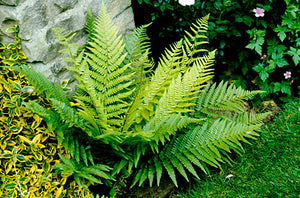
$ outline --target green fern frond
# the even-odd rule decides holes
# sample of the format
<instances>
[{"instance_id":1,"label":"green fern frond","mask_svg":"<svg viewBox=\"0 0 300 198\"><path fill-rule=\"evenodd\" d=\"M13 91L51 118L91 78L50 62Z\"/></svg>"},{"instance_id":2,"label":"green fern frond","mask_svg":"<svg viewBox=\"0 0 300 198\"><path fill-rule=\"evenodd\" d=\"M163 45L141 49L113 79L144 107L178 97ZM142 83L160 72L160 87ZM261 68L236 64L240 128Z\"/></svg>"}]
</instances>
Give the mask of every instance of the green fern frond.
<instances>
[{"instance_id":1,"label":"green fern frond","mask_svg":"<svg viewBox=\"0 0 300 198\"><path fill-rule=\"evenodd\" d=\"M132 82L128 80L133 77L134 73L125 73L130 68L130 64L123 64L126 54L124 51L125 46L121 37L117 35L117 28L113 25L109 19L103 5L102 9L94 24L94 31L91 40L87 43L85 52L80 63L72 68L77 74L76 78L80 82L78 86L78 91L74 98L80 105L79 115L83 116L89 120L94 126L96 122L99 128L103 129L102 132L109 131L113 131L122 126L124 121L122 119L128 110L131 101L126 101L135 91L134 89L130 89ZM85 111L91 113L90 115L86 114Z\"/></svg>"},{"instance_id":2,"label":"green fern frond","mask_svg":"<svg viewBox=\"0 0 300 198\"><path fill-rule=\"evenodd\" d=\"M147 80L146 75L148 75L151 71L151 70L154 66L154 61L149 58L150 52L151 54L150 48L151 46L150 39L147 34L147 28L152 24L147 24L141 26L137 28L132 32L125 35L124 44L125 42L125 51L127 55L124 61L126 63L131 63L131 70L134 71L135 75L133 76L133 80L134 80L137 87L144 84L145 80Z\"/></svg>"},{"instance_id":3,"label":"green fern frond","mask_svg":"<svg viewBox=\"0 0 300 198\"><path fill-rule=\"evenodd\" d=\"M208 43L207 38L204 33L206 33L208 28L208 21L209 15L206 15L206 16L199 19L194 22L190 28L191 32L185 31L186 35L184 38L183 43L184 41L183 49L184 61L185 61L187 65L189 65L196 59L197 59L198 54L203 52L207 52L207 50L202 48L201 49L201 45L206 44Z\"/></svg>"},{"instance_id":4,"label":"green fern frond","mask_svg":"<svg viewBox=\"0 0 300 198\"><path fill-rule=\"evenodd\" d=\"M194 166L198 167L207 174L208 170L205 164L220 168L220 163L231 160L228 155L224 154L224 152L230 152L234 151L240 154L243 153L243 148L240 142L247 142L246 138L256 135L255 131L261 127L262 123L256 123L253 114L243 114L243 116L235 116L232 120L218 119L211 125L206 124L197 127L183 135L180 135L172 139L156 157L148 162L155 171L159 171L157 175L157 182L158 186L160 181L162 172L162 166L177 187L177 180L175 176L177 170L188 182L187 171L196 177L199 177L197 172ZM142 181L138 179L140 175L136 175L135 181L137 181L131 185L135 185L138 181L140 186ZM267 114L257 115L261 118ZM146 168L149 172L150 167ZM154 178L148 178L152 181Z\"/></svg>"},{"instance_id":5,"label":"green fern frond","mask_svg":"<svg viewBox=\"0 0 300 198\"><path fill-rule=\"evenodd\" d=\"M154 74L150 77L148 82L142 90L143 94L143 101L135 113L136 114L135 118L139 124L139 122L144 119L148 121L153 117L155 110L153 108L153 104L154 106L159 103L159 99L165 91L166 87L168 87L172 80L172 78L178 75L180 71L179 66L179 58L181 42L178 42L172 46L170 50L166 50L165 55L161 59L161 61L156 69Z\"/></svg>"},{"instance_id":6,"label":"green fern frond","mask_svg":"<svg viewBox=\"0 0 300 198\"><path fill-rule=\"evenodd\" d=\"M190 124L194 124L202 122L206 119L199 119L193 118L186 116L182 116L179 112L178 114L170 115L166 117L162 120L156 124L154 124L155 120L155 117L151 120L144 126L142 130L142 131L146 134L142 137L149 141L150 149L151 147L152 152L157 153L159 152L159 147L160 143L163 145L170 141L171 136L176 134L176 132L184 128ZM130 135L129 133L128 136Z\"/></svg>"},{"instance_id":7,"label":"green fern frond","mask_svg":"<svg viewBox=\"0 0 300 198\"><path fill-rule=\"evenodd\" d=\"M35 92L40 95L45 94L46 98L54 98L64 103L68 106L70 106L70 103L62 89L58 86L54 86L44 75L25 65L21 65L20 67L17 66L13 67L13 69L26 76L28 80L33 87Z\"/></svg>"},{"instance_id":8,"label":"green fern frond","mask_svg":"<svg viewBox=\"0 0 300 198\"><path fill-rule=\"evenodd\" d=\"M260 113L249 112L245 112L243 113L234 115L234 116L229 119L233 120L237 120L237 122L241 122L248 125L252 125L263 124L263 121L269 114L270 116L270 112Z\"/></svg>"},{"instance_id":9,"label":"green fern frond","mask_svg":"<svg viewBox=\"0 0 300 198\"><path fill-rule=\"evenodd\" d=\"M138 132L133 128L132 130L132 127L135 122L140 122L136 120L136 118L138 115L138 110L141 106L143 99L144 92L142 90L141 92L142 88L141 86L135 93L135 96L129 108L127 113L124 118L124 123L121 131L124 132L129 133L130 129L135 132Z\"/></svg>"},{"instance_id":10,"label":"green fern frond","mask_svg":"<svg viewBox=\"0 0 300 198\"><path fill-rule=\"evenodd\" d=\"M180 43L182 42L178 42L173 45L169 47L172 49L166 49L165 53L166 54L162 56L153 76L152 76L150 81L146 88L145 87L144 105L147 106L152 102L154 102L156 97L159 95L162 95L165 89L171 82L172 78L176 77L179 73L179 71L180 61L179 63L180 56L179 56L181 51L180 49L182 44Z\"/></svg>"},{"instance_id":11,"label":"green fern frond","mask_svg":"<svg viewBox=\"0 0 300 198\"><path fill-rule=\"evenodd\" d=\"M59 43L68 47L59 51L61 53L67 54L70 57L64 58L64 61L73 63L74 65L75 63L75 57L76 57L79 50L80 45L76 43L72 43L70 42L76 34L75 33L67 32L63 29L57 28L52 28L53 34L56 38L55 40Z\"/></svg>"},{"instance_id":12,"label":"green fern frond","mask_svg":"<svg viewBox=\"0 0 300 198\"><path fill-rule=\"evenodd\" d=\"M157 68L149 83L145 89L144 104L140 110L142 115L147 120L152 117L151 108L152 104L157 105L155 112L156 120L159 121L169 114L175 112L189 112L188 108L184 108L191 106L190 101L194 98L192 96L204 86L203 84L212 77L210 66L212 66L214 57L214 52L209 53L208 56L204 56L200 58L194 59L191 57L195 54L201 51L198 47L206 42L198 40L207 38L200 33L206 32L208 16L198 20L191 29L193 33L187 33L189 37L185 37L185 41L180 41L171 46L170 50L166 48L165 53L161 58ZM182 62L182 57L184 54L188 54L189 58L194 60L191 62ZM149 114L145 113L149 108L150 110ZM185 74L181 75L181 70ZM184 47L182 46L182 42L184 43ZM186 52L189 48L190 52ZM187 64L193 64L190 66Z\"/></svg>"},{"instance_id":13,"label":"green fern frond","mask_svg":"<svg viewBox=\"0 0 300 198\"><path fill-rule=\"evenodd\" d=\"M96 183L101 184L103 179L114 180L108 172L112 169L109 166L100 164L95 165L86 167L85 166L83 167L79 164L75 162L71 159L69 159L65 157L60 154L58 154L62 162L54 165L53 168L57 170L56 172L73 174L75 179L78 183L83 185L84 182L81 182L82 179L86 179Z\"/></svg>"},{"instance_id":14,"label":"green fern frond","mask_svg":"<svg viewBox=\"0 0 300 198\"><path fill-rule=\"evenodd\" d=\"M93 126L89 126L87 122L78 115L74 108L67 106L63 103L55 99L50 99L56 110L60 115L61 119L62 120L67 123L68 123L70 129L73 125L74 126L82 130L88 134L90 136L95 136L99 135L99 131L94 128Z\"/></svg>"},{"instance_id":15,"label":"green fern frond","mask_svg":"<svg viewBox=\"0 0 300 198\"><path fill-rule=\"evenodd\" d=\"M209 115L216 116L216 113L213 111L228 111L241 112L245 111L245 107L246 103L245 100L250 98L257 94L263 92L261 91L253 91L243 90L243 89L239 87L235 87L234 85L230 85L226 82L222 82L217 86L216 82L212 85L206 87L200 94L200 96L197 101L197 105L196 110Z\"/></svg>"},{"instance_id":16,"label":"green fern frond","mask_svg":"<svg viewBox=\"0 0 300 198\"><path fill-rule=\"evenodd\" d=\"M92 35L95 33L95 27L94 20L90 7L88 7L87 12L87 21L84 27L85 27L85 29L88 34L88 39L90 40Z\"/></svg>"},{"instance_id":17,"label":"green fern frond","mask_svg":"<svg viewBox=\"0 0 300 198\"><path fill-rule=\"evenodd\" d=\"M155 180L158 186L164 174L169 176L173 183L178 186L178 173L188 181L191 174L199 179L199 170L209 174L208 165L220 168L220 163L232 161L227 153L234 151L240 154L244 151L241 142L247 142L247 138L253 138L258 135L256 132L262 124L261 120L268 114L260 114L246 113L245 101L261 91L246 91L224 82L219 84L207 85L207 81L212 78L212 67L215 56L215 51L209 52L201 47L207 43L206 33L208 24L208 16L196 21L184 38L167 48L160 58L155 71L149 73L148 69L154 66L153 60L149 58L150 48L149 39L146 34L147 25L141 27L131 34L127 36L128 40L124 40L117 32L117 28L111 21L103 3L102 2L101 12L94 22L90 11L88 11L88 21L86 28L89 34L89 41L79 50L78 46L69 42L73 35L57 29L58 41L68 47L62 53L68 53L70 57L65 60L72 62L72 66L67 69L73 72L78 83L75 95L76 107L72 107L61 89L48 81L45 77L29 68L18 67L17 70L29 77L38 94L45 94L54 106L49 110L34 102L26 103L27 107L40 114L49 125L51 129L55 129L59 141L71 155L71 159L60 156L62 163L55 165L56 171L73 174L75 181L82 186L87 179L92 183L99 183L133 173L133 179L132 186L137 185L141 186L146 180L152 186ZM106 163L114 167L112 170Z\"/></svg>"},{"instance_id":18,"label":"green fern frond","mask_svg":"<svg viewBox=\"0 0 300 198\"><path fill-rule=\"evenodd\" d=\"M63 144L66 137L67 132L65 131L68 131L68 125L62 121L62 120L58 112L57 112L52 109L47 109L39 104L33 101L28 101L30 102L24 103L24 104L28 110L40 116L47 124L47 128L49 131L53 131L56 133L56 137L59 145Z\"/></svg>"},{"instance_id":19,"label":"green fern frond","mask_svg":"<svg viewBox=\"0 0 300 198\"><path fill-rule=\"evenodd\" d=\"M191 102L194 98L192 96L196 93L200 91L203 86L205 86L205 82L212 77L209 66L212 64L214 57L214 51L206 57L206 60L201 62L201 64L195 64L189 69L185 72L184 76L178 75L176 79L173 79L171 83L168 88L168 92L165 92L163 96L160 99L156 109L155 116L157 120L161 120L166 116L174 112L185 112L192 111L192 109L184 107L189 107L193 105Z\"/></svg>"},{"instance_id":20,"label":"green fern frond","mask_svg":"<svg viewBox=\"0 0 300 198\"><path fill-rule=\"evenodd\" d=\"M145 53L150 51L151 43L150 44L150 39L147 34L147 28L152 24L145 24L147 25L143 25L137 28L132 32L129 33L125 35L124 44L125 42L125 50L127 53L127 58L126 56L127 63L132 62L134 62L142 57Z\"/></svg>"}]
</instances>

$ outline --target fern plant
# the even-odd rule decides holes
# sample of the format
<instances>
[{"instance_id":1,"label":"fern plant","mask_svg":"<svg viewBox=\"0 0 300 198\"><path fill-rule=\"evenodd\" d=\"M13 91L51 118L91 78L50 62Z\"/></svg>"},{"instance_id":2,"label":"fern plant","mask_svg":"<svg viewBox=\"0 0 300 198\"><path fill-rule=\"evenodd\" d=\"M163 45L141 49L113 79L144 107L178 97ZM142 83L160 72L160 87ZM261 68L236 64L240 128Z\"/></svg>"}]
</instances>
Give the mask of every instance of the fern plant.
<instances>
[{"instance_id":1,"label":"fern plant","mask_svg":"<svg viewBox=\"0 0 300 198\"><path fill-rule=\"evenodd\" d=\"M55 29L58 42L68 47L61 52L70 54L67 60L72 63L68 69L74 73L77 81L77 89L71 101L68 100L59 86L51 83L41 74L26 66L14 67L18 72L26 75L37 93L50 99L54 108L46 108L34 101L27 103L27 107L44 118L50 129L56 131L59 141L71 154L71 159L61 159L62 163L55 166L59 172L73 174L79 184L84 185L84 180L93 183L104 183L111 186L122 177L130 175L133 179L131 186L137 185L141 186L147 179L151 187L154 181L159 185L163 175L168 175L177 187L178 173L188 181L191 175L199 179L199 170L209 173L207 165L220 167L220 163L232 161L227 153L234 151L240 153L244 152L241 142L247 142L247 138L255 137L267 113L257 114L246 111L245 101L261 91L247 91L224 82L217 84L208 84L213 76L213 64L215 56L215 51L210 52L202 47L208 42L205 34L207 30L209 15L197 20L186 33L186 36L166 49L157 64L150 57L150 46L146 31L147 25L140 27L124 38L118 34L117 28L109 18L104 5L102 5L101 12L95 20L89 18L89 22L86 26L89 34L89 41L82 47L70 42L72 36L63 30Z\"/></svg>"}]
</instances>

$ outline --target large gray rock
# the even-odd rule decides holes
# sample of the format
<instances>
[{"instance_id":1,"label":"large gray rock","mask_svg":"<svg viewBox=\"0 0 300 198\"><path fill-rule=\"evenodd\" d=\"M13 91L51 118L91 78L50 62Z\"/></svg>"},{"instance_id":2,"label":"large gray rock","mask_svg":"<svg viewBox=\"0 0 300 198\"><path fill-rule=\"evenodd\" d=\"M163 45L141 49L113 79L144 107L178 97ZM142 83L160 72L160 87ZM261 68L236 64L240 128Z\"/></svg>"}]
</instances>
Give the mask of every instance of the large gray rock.
<instances>
[{"instance_id":1,"label":"large gray rock","mask_svg":"<svg viewBox=\"0 0 300 198\"><path fill-rule=\"evenodd\" d=\"M70 32L77 33L73 41L82 44L86 41L86 35L84 32L84 28L87 18L87 10L89 5L94 16L94 17L98 16L101 5L101 0L0 0L0 37L4 43L12 42L11 35L8 35L5 31L6 29L14 24L18 24L20 28L19 36L22 42L23 51L27 55L29 64L33 66L35 69L44 73L49 80L54 81L61 81L65 79L72 79L71 74L64 69L68 65L63 60L64 56L58 52L64 47L60 45L54 39L51 28L57 27L62 28ZM133 12L131 6L131 0L104 0L108 12L119 29L120 33L123 34L134 29L135 25L134 24Z\"/></svg>"}]
</instances>

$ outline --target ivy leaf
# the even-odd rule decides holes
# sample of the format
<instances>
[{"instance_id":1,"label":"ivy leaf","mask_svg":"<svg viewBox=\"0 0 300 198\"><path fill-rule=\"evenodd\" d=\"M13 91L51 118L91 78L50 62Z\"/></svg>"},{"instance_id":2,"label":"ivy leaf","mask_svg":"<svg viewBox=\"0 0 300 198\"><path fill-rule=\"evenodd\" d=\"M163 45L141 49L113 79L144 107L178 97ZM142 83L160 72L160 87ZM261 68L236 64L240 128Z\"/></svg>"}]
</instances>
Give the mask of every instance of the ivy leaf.
<instances>
[{"instance_id":1,"label":"ivy leaf","mask_svg":"<svg viewBox=\"0 0 300 198\"><path fill-rule=\"evenodd\" d=\"M255 69L256 73L257 71L260 77L263 82L267 79L268 79L269 75L267 68L264 67L264 64L261 63L256 66L254 67L253 68L254 71Z\"/></svg>"},{"instance_id":2,"label":"ivy leaf","mask_svg":"<svg viewBox=\"0 0 300 198\"><path fill-rule=\"evenodd\" d=\"M276 64L279 65L277 66L281 68L287 65L289 65L287 61L283 58L276 60Z\"/></svg>"},{"instance_id":3,"label":"ivy leaf","mask_svg":"<svg viewBox=\"0 0 300 198\"><path fill-rule=\"evenodd\" d=\"M274 83L274 87L273 89L274 93L277 92L281 91L281 92L286 94L291 95L291 88L288 82L281 81L283 82L279 83L279 82Z\"/></svg>"},{"instance_id":4,"label":"ivy leaf","mask_svg":"<svg viewBox=\"0 0 300 198\"><path fill-rule=\"evenodd\" d=\"M277 32L277 34L280 40L283 42L286 37L286 33L284 33L288 31L287 27L285 27L277 25L277 28L274 29L275 32Z\"/></svg>"},{"instance_id":5,"label":"ivy leaf","mask_svg":"<svg viewBox=\"0 0 300 198\"><path fill-rule=\"evenodd\" d=\"M292 58L296 66L298 65L300 60L300 55L299 57L300 53L300 49L295 49L297 48L290 47L290 50L286 53L291 56L292 56Z\"/></svg>"},{"instance_id":6,"label":"ivy leaf","mask_svg":"<svg viewBox=\"0 0 300 198\"><path fill-rule=\"evenodd\" d=\"M276 61L274 59L270 59L272 60L268 61L269 65L268 64L268 69L275 69L277 64L276 65Z\"/></svg>"},{"instance_id":7,"label":"ivy leaf","mask_svg":"<svg viewBox=\"0 0 300 198\"><path fill-rule=\"evenodd\" d=\"M260 55L262 55L262 49L261 45L263 44L264 40L264 38L260 37L262 39L258 39L255 41L256 40L252 40L251 39L250 44L247 45L246 48L253 49Z\"/></svg>"},{"instance_id":8,"label":"ivy leaf","mask_svg":"<svg viewBox=\"0 0 300 198\"><path fill-rule=\"evenodd\" d=\"M289 29L290 28L293 29L294 24L295 26L295 20L294 22L293 18L285 16L284 16L282 21L282 25L287 25Z\"/></svg>"},{"instance_id":9,"label":"ivy leaf","mask_svg":"<svg viewBox=\"0 0 300 198\"><path fill-rule=\"evenodd\" d=\"M288 48L286 46L282 45L274 45L274 53L278 52L276 53L282 55L280 54L284 53L284 51Z\"/></svg>"},{"instance_id":10,"label":"ivy leaf","mask_svg":"<svg viewBox=\"0 0 300 198\"><path fill-rule=\"evenodd\" d=\"M274 84L274 90L273 88L274 93L275 93L281 90L281 83L277 82L275 83Z\"/></svg>"},{"instance_id":11,"label":"ivy leaf","mask_svg":"<svg viewBox=\"0 0 300 198\"><path fill-rule=\"evenodd\" d=\"M287 93L285 94L291 95L291 87L288 85L282 85L281 90L282 93Z\"/></svg>"}]
</instances>

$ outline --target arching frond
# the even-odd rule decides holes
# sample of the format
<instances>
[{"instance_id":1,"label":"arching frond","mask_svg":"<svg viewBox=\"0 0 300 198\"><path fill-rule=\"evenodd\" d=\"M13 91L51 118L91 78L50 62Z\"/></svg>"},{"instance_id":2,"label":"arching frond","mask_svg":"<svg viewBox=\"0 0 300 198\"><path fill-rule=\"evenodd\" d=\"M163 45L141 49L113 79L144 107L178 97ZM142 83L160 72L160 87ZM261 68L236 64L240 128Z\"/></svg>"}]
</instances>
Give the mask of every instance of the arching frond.
<instances>
[{"instance_id":1,"label":"arching frond","mask_svg":"<svg viewBox=\"0 0 300 198\"><path fill-rule=\"evenodd\" d=\"M251 122L253 115L249 114L243 114L245 115L236 117L231 120L221 119L217 119L213 124L209 125L208 123L199 126L191 130L184 134L176 136L164 148L159 154L152 159L148 161L147 166L143 166L136 174L132 186L138 183L141 185L148 177L151 187L154 175L157 177L157 185L159 185L163 172L167 172L167 173L175 185L178 186L176 175L177 170L188 182L187 171L199 179L199 174L194 167L196 167L208 174L208 169L206 164L220 168L220 163L231 161L225 153L234 151L240 154L243 152L243 148L240 142L242 141L247 142L245 138L257 135L254 131L259 129L262 123ZM264 116L267 114L260 114L259 116Z\"/></svg>"},{"instance_id":2,"label":"arching frond","mask_svg":"<svg viewBox=\"0 0 300 198\"><path fill-rule=\"evenodd\" d=\"M56 86L51 82L42 74L36 71L27 65L21 65L20 67L18 66L13 67L13 69L19 72L27 77L30 84L34 87L34 91L36 92L40 95L45 94L46 98L55 98L60 101L64 103L68 106L70 106L70 103L62 89L58 86Z\"/></svg>"},{"instance_id":3,"label":"arching frond","mask_svg":"<svg viewBox=\"0 0 300 198\"><path fill-rule=\"evenodd\" d=\"M216 116L216 111L228 111L241 112L245 111L245 100L250 98L259 93L261 93L261 91L251 91L243 90L243 89L239 87L235 87L234 85L230 85L226 82L222 82L218 85L215 83L211 85L206 87L200 94L200 96L197 101L197 105L196 110L203 113L214 116Z\"/></svg>"},{"instance_id":4,"label":"arching frond","mask_svg":"<svg viewBox=\"0 0 300 198\"><path fill-rule=\"evenodd\" d=\"M80 108L79 115L86 117L91 117L88 119L93 125L97 124L98 128L102 128L103 132L114 130L118 130L123 124L122 118L128 110L130 103L127 99L132 95L135 90L133 89L128 89L133 85L130 80L135 73L126 73L130 66L130 63L125 65L123 62L126 56L124 49L123 39L117 33L117 28L113 25L106 12L103 5L102 9L94 24L94 28L93 35L87 45L81 63L73 67L73 70L77 70L78 75L75 77L80 81L78 94L75 97L76 101L81 104ZM86 114L87 111L93 114ZM90 108L93 110L88 110Z\"/></svg>"},{"instance_id":5,"label":"arching frond","mask_svg":"<svg viewBox=\"0 0 300 198\"><path fill-rule=\"evenodd\" d=\"M175 77L170 84L167 90L160 99L158 104L156 108L155 115L156 120L160 120L172 113L177 112L188 112L193 110L187 107L193 106L192 100L194 99L195 93L199 92L208 80L212 78L211 71L210 67L213 61L214 57L214 51L207 56L203 57L206 58L197 64L196 63L182 75L180 73L175 80Z\"/></svg>"},{"instance_id":6,"label":"arching frond","mask_svg":"<svg viewBox=\"0 0 300 198\"><path fill-rule=\"evenodd\" d=\"M143 25L137 28L133 31L125 35L124 44L125 42L125 50L127 53L127 58L126 56L127 63L132 62L134 62L142 57L146 52L150 53L150 48L151 46L150 39L147 34L147 27L148 27L152 24L145 24L147 25Z\"/></svg>"},{"instance_id":7,"label":"arching frond","mask_svg":"<svg viewBox=\"0 0 300 198\"><path fill-rule=\"evenodd\" d=\"M192 63L200 57L201 57L203 52L209 51L201 46L208 43L206 34L208 27L208 21L209 15L206 15L206 16L196 20L197 21L191 25L190 29L190 33L189 31L185 31L186 35L184 37L184 41L183 39L184 44L182 48L183 48L183 58L186 65L190 65Z\"/></svg>"},{"instance_id":8,"label":"arching frond","mask_svg":"<svg viewBox=\"0 0 300 198\"><path fill-rule=\"evenodd\" d=\"M89 41L95 32L95 25L94 20L90 7L88 7L87 12L87 21L84 27L85 27L85 29L88 34L88 40L89 38Z\"/></svg>"}]
</instances>

